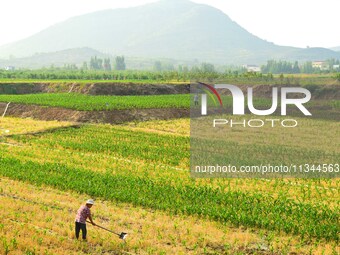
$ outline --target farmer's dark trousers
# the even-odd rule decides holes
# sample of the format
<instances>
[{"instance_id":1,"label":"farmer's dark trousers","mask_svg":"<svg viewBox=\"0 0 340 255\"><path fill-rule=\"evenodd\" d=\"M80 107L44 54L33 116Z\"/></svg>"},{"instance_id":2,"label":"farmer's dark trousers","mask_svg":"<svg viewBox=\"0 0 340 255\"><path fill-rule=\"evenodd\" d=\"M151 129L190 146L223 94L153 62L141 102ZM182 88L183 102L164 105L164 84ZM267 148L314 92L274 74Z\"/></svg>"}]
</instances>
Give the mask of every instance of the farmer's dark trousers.
<instances>
[{"instance_id":1,"label":"farmer's dark trousers","mask_svg":"<svg viewBox=\"0 0 340 255\"><path fill-rule=\"evenodd\" d=\"M82 230L82 239L84 239L85 241L87 233L86 224L81 223L77 222L75 222L75 232L77 240L79 237L80 230Z\"/></svg>"}]
</instances>

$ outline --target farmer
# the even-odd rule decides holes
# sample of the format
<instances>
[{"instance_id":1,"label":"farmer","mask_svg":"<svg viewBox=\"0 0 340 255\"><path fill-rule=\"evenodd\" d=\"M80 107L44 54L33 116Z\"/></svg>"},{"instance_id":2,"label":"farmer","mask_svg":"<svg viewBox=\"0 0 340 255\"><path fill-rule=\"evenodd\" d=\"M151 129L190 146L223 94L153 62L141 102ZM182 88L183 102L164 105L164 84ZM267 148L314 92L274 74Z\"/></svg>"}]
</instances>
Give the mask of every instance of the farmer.
<instances>
[{"instance_id":1,"label":"farmer","mask_svg":"<svg viewBox=\"0 0 340 255\"><path fill-rule=\"evenodd\" d=\"M199 98L198 94L195 94L194 99L195 106L197 106L199 103Z\"/></svg>"},{"instance_id":2,"label":"farmer","mask_svg":"<svg viewBox=\"0 0 340 255\"><path fill-rule=\"evenodd\" d=\"M86 240L87 231L86 226L86 221L88 217L93 226L97 225L93 222L90 209L94 204L94 202L92 199L88 199L90 200L87 200L85 205L80 206L80 208L78 209L75 221L75 232L77 240L79 237L80 230L82 230L82 238L85 242Z\"/></svg>"}]
</instances>

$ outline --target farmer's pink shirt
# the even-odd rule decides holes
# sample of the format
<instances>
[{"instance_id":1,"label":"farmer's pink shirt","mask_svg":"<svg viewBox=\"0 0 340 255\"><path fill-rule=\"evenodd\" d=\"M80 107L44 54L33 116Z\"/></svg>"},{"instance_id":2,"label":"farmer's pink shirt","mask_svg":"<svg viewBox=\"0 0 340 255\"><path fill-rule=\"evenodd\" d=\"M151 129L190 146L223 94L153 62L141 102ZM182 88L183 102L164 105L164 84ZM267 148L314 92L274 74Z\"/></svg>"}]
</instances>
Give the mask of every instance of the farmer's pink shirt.
<instances>
[{"instance_id":1,"label":"farmer's pink shirt","mask_svg":"<svg viewBox=\"0 0 340 255\"><path fill-rule=\"evenodd\" d=\"M86 220L91 214L90 210L87 206L83 205L78 209L75 221L81 223L86 224Z\"/></svg>"}]
</instances>

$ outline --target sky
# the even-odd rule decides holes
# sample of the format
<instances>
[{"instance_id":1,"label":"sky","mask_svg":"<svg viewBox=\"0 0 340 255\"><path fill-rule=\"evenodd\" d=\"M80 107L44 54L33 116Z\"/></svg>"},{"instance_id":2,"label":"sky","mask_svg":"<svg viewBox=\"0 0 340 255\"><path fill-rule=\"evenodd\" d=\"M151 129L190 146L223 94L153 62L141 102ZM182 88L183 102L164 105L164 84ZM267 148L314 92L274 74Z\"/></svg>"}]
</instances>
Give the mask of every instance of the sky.
<instances>
[{"instance_id":1,"label":"sky","mask_svg":"<svg viewBox=\"0 0 340 255\"><path fill-rule=\"evenodd\" d=\"M194 2L207 4L215 7L221 10L225 13L233 20L253 34L261 38L279 45L283 45L301 47L329 47L340 46L339 25L339 20L340 0L221 0L191 0ZM71 17L87 13L105 9L122 8L135 6L153 2L157 0L44 0L1 0L0 5L0 26L1 32L0 41L0 45L23 39L40 31L54 24L65 20Z\"/></svg>"}]
</instances>

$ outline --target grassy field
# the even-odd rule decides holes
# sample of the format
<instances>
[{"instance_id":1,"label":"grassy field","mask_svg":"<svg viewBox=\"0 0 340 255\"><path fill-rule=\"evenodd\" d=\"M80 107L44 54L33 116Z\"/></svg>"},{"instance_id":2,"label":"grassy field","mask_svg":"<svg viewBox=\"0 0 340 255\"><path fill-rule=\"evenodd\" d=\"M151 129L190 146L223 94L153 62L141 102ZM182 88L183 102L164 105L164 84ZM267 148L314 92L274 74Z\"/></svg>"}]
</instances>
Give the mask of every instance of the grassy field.
<instances>
[{"instance_id":1,"label":"grassy field","mask_svg":"<svg viewBox=\"0 0 340 255\"><path fill-rule=\"evenodd\" d=\"M292 235L298 242L297 246L289 245L287 249L306 248L312 239L315 252L327 246L327 255L335 251L335 245L339 240L339 212L340 184L339 179L324 180L284 179L266 180L262 179L194 180L189 178L189 120L157 121L142 123L131 123L121 126L99 125L87 125L75 128L71 123L64 123L66 126L56 130L49 126L46 132L41 132L41 124L43 128L46 122L36 122L37 135L30 129L28 134L24 129L26 120L6 118L0 121L0 127L10 128L10 133L6 133L0 148L0 175L14 179L30 182L38 186L49 186L62 190L84 194L116 203L128 203L137 207L150 208L158 213L163 211L168 215L187 215L201 219L209 219L219 223L240 228L254 229L256 233L275 236ZM300 119L300 123L305 128L284 130L278 129L267 129L262 132L246 129L241 130L235 129L227 131L232 133L230 142L235 145L229 148L236 156L235 160L242 161L245 157L250 163L265 159L274 161L278 158L289 160L309 159L315 155L315 159L323 159L320 154L332 161L339 162L340 150L332 145L340 143L336 122ZM317 136L321 144L315 143L314 148L304 141L312 139ZM263 138L268 141L261 151L257 145ZM291 150L292 141L299 145L297 149ZM319 132L326 128L334 132ZM284 242L280 238L279 242L282 249ZM91 180L89 183L78 180ZM306 150L303 155L298 152ZM248 138L255 135L255 139ZM264 153L271 150L271 154Z\"/></svg>"}]
</instances>

